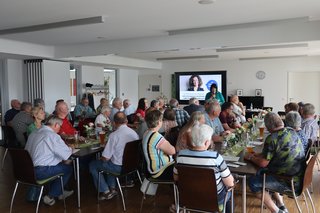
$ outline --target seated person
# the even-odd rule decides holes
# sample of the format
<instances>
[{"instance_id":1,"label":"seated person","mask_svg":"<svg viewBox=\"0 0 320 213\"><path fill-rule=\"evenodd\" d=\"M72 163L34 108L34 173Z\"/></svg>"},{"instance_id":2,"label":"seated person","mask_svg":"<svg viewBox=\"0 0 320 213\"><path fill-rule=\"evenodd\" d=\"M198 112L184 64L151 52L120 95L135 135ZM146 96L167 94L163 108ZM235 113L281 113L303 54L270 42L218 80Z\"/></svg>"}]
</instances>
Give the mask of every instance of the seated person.
<instances>
[{"instance_id":1,"label":"seated person","mask_svg":"<svg viewBox=\"0 0 320 213\"><path fill-rule=\"evenodd\" d=\"M284 109L285 109L285 113L287 113L291 111L298 111L299 109L299 105L298 104L294 102L290 102L290 103L285 104Z\"/></svg>"},{"instance_id":2,"label":"seated person","mask_svg":"<svg viewBox=\"0 0 320 213\"><path fill-rule=\"evenodd\" d=\"M205 124L205 118L203 113L201 112L193 112L189 120L185 126L179 131L179 134L175 148L176 148L176 152L180 152L179 151L184 149L188 149L191 141L191 129L196 125Z\"/></svg>"},{"instance_id":3,"label":"seated person","mask_svg":"<svg viewBox=\"0 0 320 213\"><path fill-rule=\"evenodd\" d=\"M135 113L135 111L136 111L131 102L129 99L125 99L123 102L123 106L124 110L123 110L126 115L127 116Z\"/></svg>"},{"instance_id":4,"label":"seated person","mask_svg":"<svg viewBox=\"0 0 320 213\"><path fill-rule=\"evenodd\" d=\"M223 127L225 131L228 130L232 132L234 132L236 127L237 128L241 126L240 125L237 121L235 116L233 113L233 104L229 102L224 102L226 103L222 104L221 110L222 110L219 116L219 118Z\"/></svg>"},{"instance_id":5,"label":"seated person","mask_svg":"<svg viewBox=\"0 0 320 213\"><path fill-rule=\"evenodd\" d=\"M121 111L122 107L122 99L118 97L115 97L112 102L112 109L110 117L111 121L113 121L113 118L116 113L120 111Z\"/></svg>"},{"instance_id":6,"label":"seated person","mask_svg":"<svg viewBox=\"0 0 320 213\"><path fill-rule=\"evenodd\" d=\"M136 117L136 121L139 121L144 119L145 117L145 113L148 107L148 100L145 98L141 98L140 100L139 98L138 106L136 112L135 111Z\"/></svg>"},{"instance_id":7,"label":"seated person","mask_svg":"<svg viewBox=\"0 0 320 213\"><path fill-rule=\"evenodd\" d=\"M71 156L73 148L67 146L65 143L57 133L58 133L62 124L62 120L53 114L52 116L49 116L44 126L29 136L28 141L25 148L29 153L32 159L33 163L35 167L35 174L37 179L45 179L58 174L63 173L63 181L64 185L66 185L72 173L72 166L67 164L66 163L69 157ZM73 191L67 191L65 190L63 196L61 189L60 180L56 179L50 183L50 189L47 196L46 194L43 198L44 203L51 206L55 204L55 199L56 197L60 200L73 194Z\"/></svg>"},{"instance_id":8,"label":"seated person","mask_svg":"<svg viewBox=\"0 0 320 213\"><path fill-rule=\"evenodd\" d=\"M254 153L246 153L245 159L250 161L258 166L262 168L262 169L258 171L256 175L249 178L249 187L252 192L256 193L257 197L261 199L261 192L263 185L263 175L260 171L266 169L272 173L279 175L290 176L294 176L295 182L295 189L299 192L302 188L303 178L306 164L305 159L305 154L302 143L294 130L290 128L285 128L282 120L276 113L270 112L264 117L265 126L270 133L265 140L264 146L262 152L258 154ZM266 192L264 202L267 208L273 213L280 212L288 212L283 202L282 196L275 192L275 196L278 206L273 201L269 193ZM272 190L280 192L282 191L291 190L291 183L283 181L272 175L268 175L266 178L266 188Z\"/></svg>"},{"instance_id":9,"label":"seated person","mask_svg":"<svg viewBox=\"0 0 320 213\"><path fill-rule=\"evenodd\" d=\"M192 75L189 79L189 84L188 91L203 91L205 90L201 87L203 83L201 77L198 75Z\"/></svg>"},{"instance_id":10,"label":"seated person","mask_svg":"<svg viewBox=\"0 0 320 213\"><path fill-rule=\"evenodd\" d=\"M170 108L171 107L176 113L176 121L179 127L183 127L188 121L190 117L190 116L187 111L183 110L185 109L180 109L179 107L179 103L177 99L173 98L169 101Z\"/></svg>"},{"instance_id":11,"label":"seated person","mask_svg":"<svg viewBox=\"0 0 320 213\"><path fill-rule=\"evenodd\" d=\"M245 113L245 108L242 103L242 102L239 101L239 97L236 95L231 95L230 100L230 101L233 105L233 112L235 115L238 122L238 123L242 123L242 124L246 122Z\"/></svg>"},{"instance_id":12,"label":"seated person","mask_svg":"<svg viewBox=\"0 0 320 213\"><path fill-rule=\"evenodd\" d=\"M210 168L214 170L216 180L217 188L217 192L219 208L222 212L223 209L224 199L226 195L228 187L232 187L234 184L234 179L226 163L222 157L218 152L214 151L210 151L206 150L211 146L211 137L213 133L213 129L204 123L200 125L195 125L191 130L191 134L192 138L191 142L192 148L180 150L177 156L176 161L177 165L181 164L184 165L196 166ZM178 172L174 167L174 177L175 181L179 181ZM226 212L230 212L228 208Z\"/></svg>"},{"instance_id":13,"label":"seated person","mask_svg":"<svg viewBox=\"0 0 320 213\"><path fill-rule=\"evenodd\" d=\"M167 137L170 132L171 128L176 127L177 125L176 121L175 120L175 111L172 109L166 109L163 114L163 122L162 126L164 130L165 135L164 135L166 139Z\"/></svg>"},{"instance_id":14,"label":"seated person","mask_svg":"<svg viewBox=\"0 0 320 213\"><path fill-rule=\"evenodd\" d=\"M173 180L173 166L174 162L172 156L176 153L174 147L157 131L161 128L162 124L163 114L158 110L154 110L147 113L145 119L148 129L145 133L142 142L142 146L145 159L147 163L147 171L151 174L153 178L157 178L161 180Z\"/></svg>"},{"instance_id":15,"label":"seated person","mask_svg":"<svg viewBox=\"0 0 320 213\"><path fill-rule=\"evenodd\" d=\"M101 109L106 106L109 106L109 103L107 99L105 98L101 98L100 101L100 105L97 107L96 112L98 116L101 112Z\"/></svg>"},{"instance_id":16,"label":"seated person","mask_svg":"<svg viewBox=\"0 0 320 213\"><path fill-rule=\"evenodd\" d=\"M287 127L293 128L295 130L299 137L304 147L304 150L306 154L308 147L308 140L305 135L301 128L301 118L300 114L296 111L289 111L286 115L285 120L285 124L286 122Z\"/></svg>"},{"instance_id":17,"label":"seated person","mask_svg":"<svg viewBox=\"0 0 320 213\"><path fill-rule=\"evenodd\" d=\"M213 142L221 142L224 140L224 136L228 135L231 132L228 130L225 131L223 127L219 118L219 116L221 112L221 108L219 102L216 100L212 100L214 101L210 101L206 104L204 116L205 116L205 123L210 126L213 130L213 133L212 138Z\"/></svg>"},{"instance_id":18,"label":"seated person","mask_svg":"<svg viewBox=\"0 0 320 213\"><path fill-rule=\"evenodd\" d=\"M98 176L98 171L102 169L105 170L116 173L120 173L122 168L122 161L124 149L126 144L131 141L138 140L139 138L136 132L127 126L127 118L124 112L117 112L114 117L114 125L116 130L109 135L108 141L105 147L100 160L95 160L90 163L89 168L91 174L96 188L97 188ZM112 198L117 195L116 186L116 181L114 176L107 175L107 178L101 178L100 183L100 188L97 190L103 194L98 198L101 200L108 200Z\"/></svg>"},{"instance_id":19,"label":"seated person","mask_svg":"<svg viewBox=\"0 0 320 213\"><path fill-rule=\"evenodd\" d=\"M27 129L27 134L28 136L34 131L41 128L43 124L41 123L44 121L45 117L45 113L43 109L44 108L38 107L34 107L31 113L34 119L34 122L29 125Z\"/></svg>"},{"instance_id":20,"label":"seated person","mask_svg":"<svg viewBox=\"0 0 320 213\"><path fill-rule=\"evenodd\" d=\"M301 117L303 118L301 125L301 127L305 134L307 139L311 139L313 142L317 140L317 136L319 128L318 121L316 118L315 113L315 108L312 104L308 103L306 103L302 108L302 113Z\"/></svg>"},{"instance_id":21,"label":"seated person","mask_svg":"<svg viewBox=\"0 0 320 213\"><path fill-rule=\"evenodd\" d=\"M98 136L100 131L112 132L112 123L109 116L111 115L111 108L107 106L104 106L100 111L101 113L96 117L95 122L95 131L97 136Z\"/></svg>"},{"instance_id":22,"label":"seated person","mask_svg":"<svg viewBox=\"0 0 320 213\"><path fill-rule=\"evenodd\" d=\"M15 115L19 113L20 111L21 104L19 100L15 99L12 99L11 102L11 109L7 110L4 116L5 125L11 126L10 122L11 122Z\"/></svg>"},{"instance_id":23,"label":"seated person","mask_svg":"<svg viewBox=\"0 0 320 213\"><path fill-rule=\"evenodd\" d=\"M59 133L63 138L67 136L74 136L75 132L76 134L76 130L73 126L68 119L69 110L68 107L67 103L63 101L59 102L58 102L56 106L56 113L57 117L58 117L63 121L61 127L59 131Z\"/></svg>"},{"instance_id":24,"label":"seated person","mask_svg":"<svg viewBox=\"0 0 320 213\"><path fill-rule=\"evenodd\" d=\"M75 106L74 111L74 115L76 120L82 120L87 118L91 118L95 117L96 113L95 112L89 105L89 99L85 97L84 96L81 100L81 103Z\"/></svg>"},{"instance_id":25,"label":"seated person","mask_svg":"<svg viewBox=\"0 0 320 213\"><path fill-rule=\"evenodd\" d=\"M202 112L204 111L204 107L200 105L199 101L198 99L193 97L194 98L190 98L189 103L189 105L184 107L183 109L191 116L193 112L199 111Z\"/></svg>"},{"instance_id":26,"label":"seated person","mask_svg":"<svg viewBox=\"0 0 320 213\"><path fill-rule=\"evenodd\" d=\"M32 108L32 104L28 102L23 102L21 105L21 111L17 114L14 117L11 122L11 125L16 135L17 143L18 143L17 146L21 147L25 147L26 142L26 138L25 135L27 131L28 126L32 123L34 122L34 120L31 114Z\"/></svg>"}]
</instances>

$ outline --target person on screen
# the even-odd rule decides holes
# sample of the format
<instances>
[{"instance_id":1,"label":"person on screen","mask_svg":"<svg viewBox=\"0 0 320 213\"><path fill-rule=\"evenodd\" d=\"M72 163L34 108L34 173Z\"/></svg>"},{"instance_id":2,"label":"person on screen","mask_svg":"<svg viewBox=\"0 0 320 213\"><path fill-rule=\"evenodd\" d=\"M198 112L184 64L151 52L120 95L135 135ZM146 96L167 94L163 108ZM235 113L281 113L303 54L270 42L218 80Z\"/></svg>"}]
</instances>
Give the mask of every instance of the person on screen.
<instances>
[{"instance_id":1,"label":"person on screen","mask_svg":"<svg viewBox=\"0 0 320 213\"><path fill-rule=\"evenodd\" d=\"M210 87L210 92L207 93L205 97L205 100L214 99L218 100L221 106L225 101L225 100L221 92L218 91L218 89L217 84L213 83Z\"/></svg>"},{"instance_id":2,"label":"person on screen","mask_svg":"<svg viewBox=\"0 0 320 213\"><path fill-rule=\"evenodd\" d=\"M201 87L203 83L201 77L198 75L192 75L189 79L189 86L188 91L203 91L205 90Z\"/></svg>"}]
</instances>

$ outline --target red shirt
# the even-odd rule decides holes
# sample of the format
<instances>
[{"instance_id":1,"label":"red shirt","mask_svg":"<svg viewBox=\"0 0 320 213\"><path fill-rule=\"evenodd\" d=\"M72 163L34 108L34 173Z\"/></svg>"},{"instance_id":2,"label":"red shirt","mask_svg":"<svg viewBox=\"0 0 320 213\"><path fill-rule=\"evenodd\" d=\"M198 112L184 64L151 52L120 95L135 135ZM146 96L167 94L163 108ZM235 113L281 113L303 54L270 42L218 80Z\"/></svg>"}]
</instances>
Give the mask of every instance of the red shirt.
<instances>
[{"instance_id":1,"label":"red shirt","mask_svg":"<svg viewBox=\"0 0 320 213\"><path fill-rule=\"evenodd\" d=\"M74 135L76 130L67 118L67 117L63 119L63 122L60 129L59 134Z\"/></svg>"}]
</instances>

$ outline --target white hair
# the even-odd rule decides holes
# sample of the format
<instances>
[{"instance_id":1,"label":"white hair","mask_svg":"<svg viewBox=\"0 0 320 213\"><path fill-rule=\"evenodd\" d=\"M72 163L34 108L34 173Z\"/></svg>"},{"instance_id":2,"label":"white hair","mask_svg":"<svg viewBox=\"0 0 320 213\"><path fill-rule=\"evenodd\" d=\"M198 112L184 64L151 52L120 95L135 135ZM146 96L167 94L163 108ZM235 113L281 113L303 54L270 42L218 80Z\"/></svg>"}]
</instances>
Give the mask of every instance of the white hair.
<instances>
[{"instance_id":1,"label":"white hair","mask_svg":"<svg viewBox=\"0 0 320 213\"><path fill-rule=\"evenodd\" d=\"M200 125L196 125L191 129L192 143L193 146L198 147L204 146L205 141L210 140L213 134L213 129L209 126L206 124L202 124Z\"/></svg>"}]
</instances>

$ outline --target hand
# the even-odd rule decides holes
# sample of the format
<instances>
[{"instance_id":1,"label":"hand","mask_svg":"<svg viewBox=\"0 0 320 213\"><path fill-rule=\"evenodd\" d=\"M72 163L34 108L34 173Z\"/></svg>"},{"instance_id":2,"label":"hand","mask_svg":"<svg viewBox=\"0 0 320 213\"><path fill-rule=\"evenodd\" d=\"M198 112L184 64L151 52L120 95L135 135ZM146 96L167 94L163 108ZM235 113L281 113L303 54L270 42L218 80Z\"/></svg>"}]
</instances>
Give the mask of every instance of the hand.
<instances>
[{"instance_id":1,"label":"hand","mask_svg":"<svg viewBox=\"0 0 320 213\"><path fill-rule=\"evenodd\" d=\"M246 160L252 161L251 160L254 156L254 154L250 153L246 153L244 157L245 161Z\"/></svg>"},{"instance_id":2,"label":"hand","mask_svg":"<svg viewBox=\"0 0 320 213\"><path fill-rule=\"evenodd\" d=\"M79 141L84 142L85 140L86 139L82 136L80 136L79 139Z\"/></svg>"}]
</instances>

